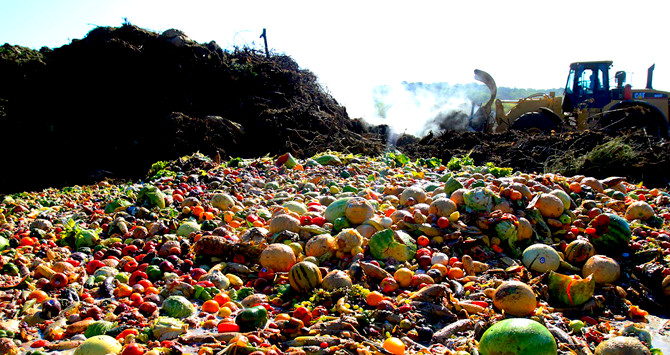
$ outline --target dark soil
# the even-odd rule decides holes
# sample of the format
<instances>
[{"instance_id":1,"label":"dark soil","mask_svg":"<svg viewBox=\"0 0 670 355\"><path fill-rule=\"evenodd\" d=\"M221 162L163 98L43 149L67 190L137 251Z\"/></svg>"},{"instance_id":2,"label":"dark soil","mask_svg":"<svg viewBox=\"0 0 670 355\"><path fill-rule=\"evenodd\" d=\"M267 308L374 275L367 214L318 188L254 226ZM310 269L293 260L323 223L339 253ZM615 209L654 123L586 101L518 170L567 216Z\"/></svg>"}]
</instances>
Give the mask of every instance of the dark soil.
<instances>
[{"instance_id":1,"label":"dark soil","mask_svg":"<svg viewBox=\"0 0 670 355\"><path fill-rule=\"evenodd\" d=\"M413 158L435 156L447 161L454 155L470 154L479 164L489 161L519 170L543 172L547 167L570 173L601 177L619 175L651 185L667 185L670 175L670 146L664 141L653 140L640 133L625 133L625 141L639 153L635 159L622 161L615 155L577 164L589 151L613 138L600 132L567 133L543 136L516 132L493 134L466 132L445 132L421 139L410 136L400 136L392 147L389 143L390 129L386 126L371 126L359 119L351 119L344 108L320 87L314 74L301 68L287 55L270 55L247 49L224 51L214 42L199 45L176 32L161 35L130 25L117 28L99 26L84 38L59 48L36 51L6 44L0 48L0 145L4 155L0 178L0 193L88 183L107 177L136 179L145 175L150 165L157 160L168 160L197 151L212 156L219 154L223 157L250 157L290 153L302 159L327 149L375 156L390 148L398 149Z\"/></svg>"}]
</instances>

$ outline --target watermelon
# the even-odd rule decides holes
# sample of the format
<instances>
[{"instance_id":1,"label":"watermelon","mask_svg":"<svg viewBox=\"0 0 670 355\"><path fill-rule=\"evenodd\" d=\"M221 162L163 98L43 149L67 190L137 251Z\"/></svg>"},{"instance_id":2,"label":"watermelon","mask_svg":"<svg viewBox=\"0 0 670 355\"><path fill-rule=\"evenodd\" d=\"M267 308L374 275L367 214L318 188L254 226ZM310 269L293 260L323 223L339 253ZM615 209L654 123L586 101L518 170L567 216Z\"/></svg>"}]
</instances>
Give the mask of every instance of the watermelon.
<instances>
[{"instance_id":1,"label":"watermelon","mask_svg":"<svg viewBox=\"0 0 670 355\"><path fill-rule=\"evenodd\" d=\"M329 204L324 213L324 217L331 223L332 223L337 219L341 217L345 217L346 213L346 209L348 204L351 197L345 197L337 200Z\"/></svg>"},{"instance_id":2,"label":"watermelon","mask_svg":"<svg viewBox=\"0 0 670 355\"><path fill-rule=\"evenodd\" d=\"M504 354L515 355L527 354L542 355L557 355L557 347L555 339L549 330L539 322L530 319L522 318L509 318L496 323L484 332L479 343L479 354L484 355Z\"/></svg>"},{"instance_id":3,"label":"watermelon","mask_svg":"<svg viewBox=\"0 0 670 355\"><path fill-rule=\"evenodd\" d=\"M452 176L445 182L444 187L444 193L448 196L449 196L455 191L459 189L464 187L461 182L457 180Z\"/></svg>"},{"instance_id":4,"label":"watermelon","mask_svg":"<svg viewBox=\"0 0 670 355\"><path fill-rule=\"evenodd\" d=\"M586 302L593 295L595 288L595 280L592 274L583 279L577 275L572 275L570 276L550 271L548 277L548 289L549 295L552 300L556 301L562 305L573 307L579 306Z\"/></svg>"},{"instance_id":5,"label":"watermelon","mask_svg":"<svg viewBox=\"0 0 670 355\"><path fill-rule=\"evenodd\" d=\"M617 250L621 251L623 247L627 246L631 238L631 232L630 227L627 221L618 215L610 213L604 213L597 216L589 223L589 227L594 228L596 232L589 235L589 240L598 251L605 250L613 251Z\"/></svg>"},{"instance_id":6,"label":"watermelon","mask_svg":"<svg viewBox=\"0 0 670 355\"><path fill-rule=\"evenodd\" d=\"M319 267L313 263L306 261L301 261L292 266L289 272L289 283L293 289L299 292L308 292L321 284L322 280L322 276Z\"/></svg>"}]
</instances>

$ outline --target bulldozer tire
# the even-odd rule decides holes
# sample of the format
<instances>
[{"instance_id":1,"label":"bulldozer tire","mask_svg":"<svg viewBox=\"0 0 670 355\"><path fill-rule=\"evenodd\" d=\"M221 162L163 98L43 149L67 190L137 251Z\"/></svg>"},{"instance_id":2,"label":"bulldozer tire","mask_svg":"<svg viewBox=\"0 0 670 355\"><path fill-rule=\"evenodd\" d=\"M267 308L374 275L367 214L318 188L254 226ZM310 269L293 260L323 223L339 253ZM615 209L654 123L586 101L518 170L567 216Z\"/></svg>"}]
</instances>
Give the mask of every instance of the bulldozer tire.
<instances>
[{"instance_id":1,"label":"bulldozer tire","mask_svg":"<svg viewBox=\"0 0 670 355\"><path fill-rule=\"evenodd\" d=\"M647 134L659 138L669 138L669 128L668 123L663 114L659 109L654 106L642 101L630 100L632 101L623 101L613 106L611 109L604 113L601 122L601 129L609 131L617 131L630 128L641 128L645 130Z\"/></svg>"},{"instance_id":2,"label":"bulldozer tire","mask_svg":"<svg viewBox=\"0 0 670 355\"><path fill-rule=\"evenodd\" d=\"M542 111L538 112L532 112L526 113L518 117L511 125L511 129L532 132L537 132L548 133L554 130L558 130L559 126L554 118L555 114Z\"/></svg>"}]
</instances>

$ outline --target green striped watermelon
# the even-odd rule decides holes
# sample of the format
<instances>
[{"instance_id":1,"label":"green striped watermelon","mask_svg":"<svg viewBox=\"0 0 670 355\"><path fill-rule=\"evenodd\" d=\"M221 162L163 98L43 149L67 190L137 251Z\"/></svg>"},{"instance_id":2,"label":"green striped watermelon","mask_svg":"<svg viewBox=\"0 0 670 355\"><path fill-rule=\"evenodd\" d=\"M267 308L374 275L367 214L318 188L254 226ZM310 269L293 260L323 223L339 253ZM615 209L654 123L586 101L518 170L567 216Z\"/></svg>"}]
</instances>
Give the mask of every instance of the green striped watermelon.
<instances>
[{"instance_id":1,"label":"green striped watermelon","mask_svg":"<svg viewBox=\"0 0 670 355\"><path fill-rule=\"evenodd\" d=\"M322 280L322 276L319 267L313 263L305 261L301 261L292 266L289 272L289 283L293 289L299 292L308 292L321 284Z\"/></svg>"},{"instance_id":2,"label":"green striped watermelon","mask_svg":"<svg viewBox=\"0 0 670 355\"><path fill-rule=\"evenodd\" d=\"M603 213L594 218L589 224L590 227L595 229L595 233L589 234L589 240L597 250L615 250L626 247L631 238L631 231L628 222L624 219L615 214L609 213Z\"/></svg>"}]
</instances>

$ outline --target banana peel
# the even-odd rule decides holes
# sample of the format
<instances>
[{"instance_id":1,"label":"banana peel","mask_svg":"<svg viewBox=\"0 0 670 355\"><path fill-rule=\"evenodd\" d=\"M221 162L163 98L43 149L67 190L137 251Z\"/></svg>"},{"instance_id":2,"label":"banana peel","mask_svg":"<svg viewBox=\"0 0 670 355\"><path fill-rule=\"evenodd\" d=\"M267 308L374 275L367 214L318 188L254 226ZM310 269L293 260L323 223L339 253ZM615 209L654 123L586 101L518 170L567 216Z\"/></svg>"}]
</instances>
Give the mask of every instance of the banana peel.
<instances>
[{"instance_id":1,"label":"banana peel","mask_svg":"<svg viewBox=\"0 0 670 355\"><path fill-rule=\"evenodd\" d=\"M570 276L550 271L548 278L548 289L550 297L563 306L574 307L582 305L592 297L595 289L595 280L591 274L586 278L583 279L577 275Z\"/></svg>"}]
</instances>

